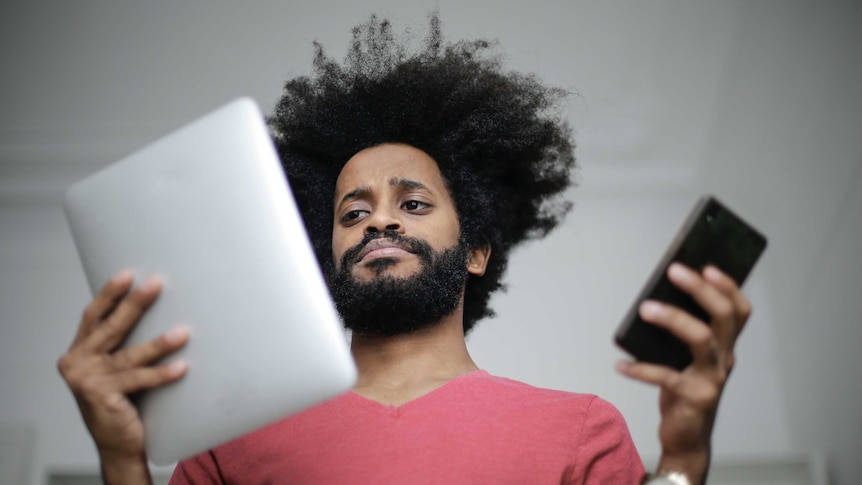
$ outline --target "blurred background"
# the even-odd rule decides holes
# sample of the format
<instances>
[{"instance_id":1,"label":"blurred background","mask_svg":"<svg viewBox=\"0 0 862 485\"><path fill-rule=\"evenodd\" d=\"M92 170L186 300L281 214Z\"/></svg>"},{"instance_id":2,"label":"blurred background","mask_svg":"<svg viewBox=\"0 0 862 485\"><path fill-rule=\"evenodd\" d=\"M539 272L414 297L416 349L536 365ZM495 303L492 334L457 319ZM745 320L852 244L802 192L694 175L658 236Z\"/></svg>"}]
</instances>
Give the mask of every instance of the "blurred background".
<instances>
[{"instance_id":1,"label":"blurred background","mask_svg":"<svg viewBox=\"0 0 862 485\"><path fill-rule=\"evenodd\" d=\"M862 3L854 0L698 1L402 1L228 2L3 1L0 10L0 483L45 484L97 472L96 453L54 364L72 340L81 310L91 297L60 207L63 190L74 182L238 96L250 95L268 112L288 78L309 73L315 39L338 59L345 53L351 28L375 12L422 37L428 12L438 8L447 38L497 38L511 68L528 71L572 92L564 114L574 126L580 165L570 218L546 239L515 250L507 277L508 291L493 300L499 317L482 322L468 340L477 364L491 372L545 387L598 394L620 407L647 464L659 456L657 391L616 375L612 364L624 355L611 343L614 330L695 199L712 192L768 235L771 244L744 288L756 309L738 346L738 364L724 396L714 436L716 470L751 470L751 483L798 483L774 470L803 466L813 470L812 483L856 484L862 474L862 380L856 367L862 328Z\"/></svg>"}]
</instances>

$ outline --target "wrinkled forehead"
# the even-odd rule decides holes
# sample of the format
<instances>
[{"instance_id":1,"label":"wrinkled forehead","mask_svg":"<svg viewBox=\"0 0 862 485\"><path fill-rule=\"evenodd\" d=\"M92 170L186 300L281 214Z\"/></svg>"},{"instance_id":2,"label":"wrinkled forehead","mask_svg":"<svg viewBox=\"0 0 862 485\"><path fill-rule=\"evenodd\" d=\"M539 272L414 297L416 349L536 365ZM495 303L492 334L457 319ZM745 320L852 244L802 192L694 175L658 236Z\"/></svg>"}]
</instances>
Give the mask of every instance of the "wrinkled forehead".
<instances>
[{"instance_id":1,"label":"wrinkled forehead","mask_svg":"<svg viewBox=\"0 0 862 485\"><path fill-rule=\"evenodd\" d=\"M405 144L384 144L362 150L348 160L343 167L336 182L334 200L336 204L347 194L357 190L370 191L379 190L386 186L408 186L413 185L417 188L423 188L432 192L449 195L449 191L438 165L432 157L420 149Z\"/></svg>"}]
</instances>

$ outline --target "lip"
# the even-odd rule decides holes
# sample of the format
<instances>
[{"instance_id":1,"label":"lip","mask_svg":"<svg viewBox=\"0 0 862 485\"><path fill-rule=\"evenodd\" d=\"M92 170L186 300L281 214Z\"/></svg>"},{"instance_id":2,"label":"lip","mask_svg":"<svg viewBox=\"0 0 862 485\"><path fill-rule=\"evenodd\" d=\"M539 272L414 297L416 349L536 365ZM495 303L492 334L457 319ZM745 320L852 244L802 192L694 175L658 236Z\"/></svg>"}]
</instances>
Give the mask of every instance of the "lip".
<instances>
[{"instance_id":1,"label":"lip","mask_svg":"<svg viewBox=\"0 0 862 485\"><path fill-rule=\"evenodd\" d=\"M398 257L413 254L408 248L391 240L385 239L376 239L369 242L360 252L357 256L357 262L369 261L373 259L388 257Z\"/></svg>"}]
</instances>

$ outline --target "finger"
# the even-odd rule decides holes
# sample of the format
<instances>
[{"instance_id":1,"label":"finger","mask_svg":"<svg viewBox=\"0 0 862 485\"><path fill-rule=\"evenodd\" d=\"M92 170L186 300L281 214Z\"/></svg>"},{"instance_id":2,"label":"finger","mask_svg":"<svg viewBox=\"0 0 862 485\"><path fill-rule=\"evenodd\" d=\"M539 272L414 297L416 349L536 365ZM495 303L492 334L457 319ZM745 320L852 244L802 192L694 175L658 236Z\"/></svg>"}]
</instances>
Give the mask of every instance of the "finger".
<instances>
[{"instance_id":1,"label":"finger","mask_svg":"<svg viewBox=\"0 0 862 485\"><path fill-rule=\"evenodd\" d=\"M750 302L740 289L736 282L714 266L710 265L703 269L703 275L706 280L717 288L731 300L733 306L733 310L738 325L735 332L735 337L741 332L752 312L752 306Z\"/></svg>"},{"instance_id":2,"label":"finger","mask_svg":"<svg viewBox=\"0 0 862 485\"><path fill-rule=\"evenodd\" d=\"M618 372L630 378L646 383L670 389L674 389L678 387L681 379L681 374L670 367L642 362L618 361L615 367Z\"/></svg>"},{"instance_id":3,"label":"finger","mask_svg":"<svg viewBox=\"0 0 862 485\"><path fill-rule=\"evenodd\" d=\"M704 322L711 325L722 348L732 348L735 337L737 325L733 302L723 291L708 281L700 274L678 263L673 263L668 270L668 277L677 287L686 292L711 316L711 322Z\"/></svg>"},{"instance_id":4,"label":"finger","mask_svg":"<svg viewBox=\"0 0 862 485\"><path fill-rule=\"evenodd\" d=\"M100 353L112 351L125 339L131 329L137 322L146 309L154 302L158 295L161 287L160 281L155 277L150 277L144 283L134 290L118 304L114 311L90 335L84 343L85 350Z\"/></svg>"},{"instance_id":5,"label":"finger","mask_svg":"<svg viewBox=\"0 0 862 485\"><path fill-rule=\"evenodd\" d=\"M692 354L694 362L704 365L714 365L719 359L716 339L710 326L698 320L686 312L676 307L653 300L646 300L639 306L639 314L644 321L666 330L686 344L689 348Z\"/></svg>"},{"instance_id":6,"label":"finger","mask_svg":"<svg viewBox=\"0 0 862 485\"><path fill-rule=\"evenodd\" d=\"M189 330L185 327L176 327L157 338L141 344L125 348L115 353L112 360L116 369L128 369L147 365L176 351L184 346L188 342Z\"/></svg>"},{"instance_id":7,"label":"finger","mask_svg":"<svg viewBox=\"0 0 862 485\"><path fill-rule=\"evenodd\" d=\"M133 280L133 276L130 270L123 270L117 274L105 284L99 292L85 309L82 316L81 322L72 345L77 344L89 335L92 331L105 317L109 313L115 308L121 298L126 295L130 288Z\"/></svg>"},{"instance_id":8,"label":"finger","mask_svg":"<svg viewBox=\"0 0 862 485\"><path fill-rule=\"evenodd\" d=\"M618 361L616 365L617 371L630 378L649 384L655 385L667 390L677 396L683 397L689 402L703 409L714 407L721 393L721 387L713 381L701 379L686 378L684 374L665 366L643 362Z\"/></svg>"},{"instance_id":9,"label":"finger","mask_svg":"<svg viewBox=\"0 0 862 485\"><path fill-rule=\"evenodd\" d=\"M150 367L139 367L115 374L111 378L113 381L111 387L124 394L128 394L155 388L176 381L185 375L188 369L187 363L183 360L177 360L172 362Z\"/></svg>"}]
</instances>

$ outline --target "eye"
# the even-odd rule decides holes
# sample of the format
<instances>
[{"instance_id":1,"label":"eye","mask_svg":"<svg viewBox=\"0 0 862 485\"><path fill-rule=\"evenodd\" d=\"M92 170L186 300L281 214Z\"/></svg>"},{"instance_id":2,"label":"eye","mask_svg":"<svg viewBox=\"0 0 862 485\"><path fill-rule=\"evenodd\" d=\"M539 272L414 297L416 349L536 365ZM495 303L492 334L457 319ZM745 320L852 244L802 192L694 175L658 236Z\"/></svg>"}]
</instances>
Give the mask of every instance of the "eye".
<instances>
[{"instance_id":1,"label":"eye","mask_svg":"<svg viewBox=\"0 0 862 485\"><path fill-rule=\"evenodd\" d=\"M415 200L408 200L402 204L402 208L408 211L414 212L418 211L422 211L430 208L432 206L429 204L421 201Z\"/></svg>"},{"instance_id":2,"label":"eye","mask_svg":"<svg viewBox=\"0 0 862 485\"><path fill-rule=\"evenodd\" d=\"M367 215L367 210L356 209L347 212L339 219L343 223L349 223L354 222L359 220Z\"/></svg>"}]
</instances>

